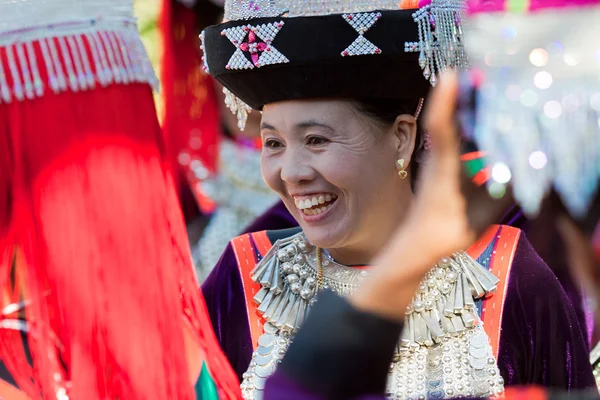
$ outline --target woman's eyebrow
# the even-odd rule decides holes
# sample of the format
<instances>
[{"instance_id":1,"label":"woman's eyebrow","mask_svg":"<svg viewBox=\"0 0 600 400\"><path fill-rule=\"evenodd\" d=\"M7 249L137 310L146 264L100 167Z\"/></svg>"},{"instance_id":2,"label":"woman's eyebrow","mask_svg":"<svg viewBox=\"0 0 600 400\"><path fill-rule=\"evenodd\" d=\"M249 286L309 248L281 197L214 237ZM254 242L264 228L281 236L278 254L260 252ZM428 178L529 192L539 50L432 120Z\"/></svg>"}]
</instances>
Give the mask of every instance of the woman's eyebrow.
<instances>
[{"instance_id":1,"label":"woman's eyebrow","mask_svg":"<svg viewBox=\"0 0 600 400\"><path fill-rule=\"evenodd\" d=\"M332 127L326 124L313 120L308 120L301 122L297 123L294 127L296 131L301 131L316 127L319 128L323 128L332 132L336 131ZM266 122L262 122L260 126L260 130L270 130L277 131L277 129L272 125Z\"/></svg>"},{"instance_id":2,"label":"woman's eyebrow","mask_svg":"<svg viewBox=\"0 0 600 400\"><path fill-rule=\"evenodd\" d=\"M273 126L268 123L265 122L261 122L260 129L263 130L272 130L276 131L277 129Z\"/></svg>"},{"instance_id":3,"label":"woman's eyebrow","mask_svg":"<svg viewBox=\"0 0 600 400\"><path fill-rule=\"evenodd\" d=\"M308 129L317 127L318 128L323 128L328 130L332 132L335 131L332 127L326 124L313 120L310 120L302 122L296 124L295 127L298 130L306 130Z\"/></svg>"}]
</instances>

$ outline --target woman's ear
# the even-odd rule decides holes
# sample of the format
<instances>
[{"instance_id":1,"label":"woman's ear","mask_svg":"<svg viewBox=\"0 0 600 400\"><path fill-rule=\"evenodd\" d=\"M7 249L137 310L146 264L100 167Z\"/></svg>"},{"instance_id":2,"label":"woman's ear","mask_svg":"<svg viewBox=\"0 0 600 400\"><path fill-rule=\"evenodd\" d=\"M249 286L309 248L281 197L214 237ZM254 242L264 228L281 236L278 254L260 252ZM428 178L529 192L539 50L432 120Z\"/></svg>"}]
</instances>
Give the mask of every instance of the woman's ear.
<instances>
[{"instance_id":1,"label":"woman's ear","mask_svg":"<svg viewBox=\"0 0 600 400\"><path fill-rule=\"evenodd\" d=\"M396 138L397 148L397 159L405 159L405 168L407 168L411 161L416 146L417 124L416 118L409 114L402 114L397 117L392 128Z\"/></svg>"}]
</instances>

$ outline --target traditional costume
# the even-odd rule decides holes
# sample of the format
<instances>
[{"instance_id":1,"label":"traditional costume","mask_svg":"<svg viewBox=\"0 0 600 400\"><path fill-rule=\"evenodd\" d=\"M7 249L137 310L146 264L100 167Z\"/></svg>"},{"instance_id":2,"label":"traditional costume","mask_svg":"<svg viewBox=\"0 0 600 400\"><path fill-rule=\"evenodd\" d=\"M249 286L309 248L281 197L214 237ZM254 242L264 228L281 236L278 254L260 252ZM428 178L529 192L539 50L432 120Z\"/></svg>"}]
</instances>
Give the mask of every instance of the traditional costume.
<instances>
[{"instance_id":1,"label":"traditional costume","mask_svg":"<svg viewBox=\"0 0 600 400\"><path fill-rule=\"evenodd\" d=\"M404 398L422 395L445 397L483 395L502 390L503 385L535 383L547 386L574 389L590 386L593 382L587 355L587 347L572 306L556 278L533 250L523 235L513 227L494 227L476 244L456 259L438 265L422 284L422 292L413 303L390 375L388 393ZM263 389L264 381L273 371L310 308L310 300L319 279L340 294L347 294L355 290L367 269L343 266L321 254L321 269L315 248L305 241L301 233L296 230L253 233L234 239L214 271L204 283L203 290L217 336L234 369L243 378L246 397L253 398L255 391ZM475 275L487 275L485 270L473 263L456 281L456 271L464 271L460 266L468 262L473 257L499 280L492 297L476 299L469 293L481 287ZM430 311L440 319L431 321L429 312L421 307L423 302L431 301L437 306ZM300 282L302 286L299 293L292 292L290 281ZM457 314L448 313L445 307L456 307ZM281 294L271 290L281 284ZM458 313L458 307L464 307L463 314ZM298 248L309 249L298 252Z\"/></svg>"},{"instance_id":2,"label":"traditional costume","mask_svg":"<svg viewBox=\"0 0 600 400\"><path fill-rule=\"evenodd\" d=\"M217 344L193 273L185 230L172 179L166 164L165 142L157 120L151 88L158 84L139 37L131 0L1 0L0 9L0 233L0 399L162 399L235 398L240 394L237 380Z\"/></svg>"},{"instance_id":3,"label":"traditional costume","mask_svg":"<svg viewBox=\"0 0 600 400\"><path fill-rule=\"evenodd\" d=\"M593 386L586 345L571 304L554 276L518 229L497 225L466 251L440 261L427 276L407 312L406 326L398 340L397 350L388 372L387 395L396 398L486 396L502 392L505 385L533 383L570 389ZM461 3L436 1L418 6L411 2L378 1L227 1L224 23L203 31L206 69L229 90L227 100L242 122L250 109L285 100L323 98L424 98L445 66L464 67L467 60L462 46ZM369 267L339 265L326 251L313 246L298 229L249 233L233 240L203 287L212 322L224 351L241 379L244 398L261 398L266 378L272 374L308 314L319 290L329 288L344 296L357 289Z\"/></svg>"}]
</instances>

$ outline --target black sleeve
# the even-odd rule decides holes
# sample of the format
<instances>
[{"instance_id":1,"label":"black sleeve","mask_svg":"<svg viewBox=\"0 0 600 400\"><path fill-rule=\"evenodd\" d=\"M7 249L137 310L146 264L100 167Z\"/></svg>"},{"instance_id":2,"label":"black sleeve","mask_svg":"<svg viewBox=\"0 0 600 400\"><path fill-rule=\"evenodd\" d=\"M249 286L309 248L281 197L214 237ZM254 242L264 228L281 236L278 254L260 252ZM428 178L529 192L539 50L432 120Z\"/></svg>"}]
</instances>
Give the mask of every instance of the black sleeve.
<instances>
[{"instance_id":1,"label":"black sleeve","mask_svg":"<svg viewBox=\"0 0 600 400\"><path fill-rule=\"evenodd\" d=\"M384 394L389 368L402 328L402 323L393 322L371 314L357 310L346 300L331 292L324 292L294 340L282 362L279 370L285 375L301 385L330 399L338 398L343 399L372 394Z\"/></svg>"}]
</instances>

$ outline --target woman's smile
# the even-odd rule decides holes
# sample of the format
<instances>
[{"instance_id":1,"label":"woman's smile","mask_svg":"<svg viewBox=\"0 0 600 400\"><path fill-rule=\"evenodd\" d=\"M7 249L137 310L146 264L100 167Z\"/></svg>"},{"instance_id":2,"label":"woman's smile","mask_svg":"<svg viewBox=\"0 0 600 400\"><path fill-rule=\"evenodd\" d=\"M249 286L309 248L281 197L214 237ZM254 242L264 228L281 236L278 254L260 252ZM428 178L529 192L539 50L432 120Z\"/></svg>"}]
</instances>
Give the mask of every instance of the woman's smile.
<instances>
[{"instance_id":1,"label":"woman's smile","mask_svg":"<svg viewBox=\"0 0 600 400\"><path fill-rule=\"evenodd\" d=\"M338 197L336 194L323 192L324 193L317 193L305 195L295 195L293 196L296 207L300 210L303 216L316 216L324 213L330 209L336 201Z\"/></svg>"}]
</instances>

